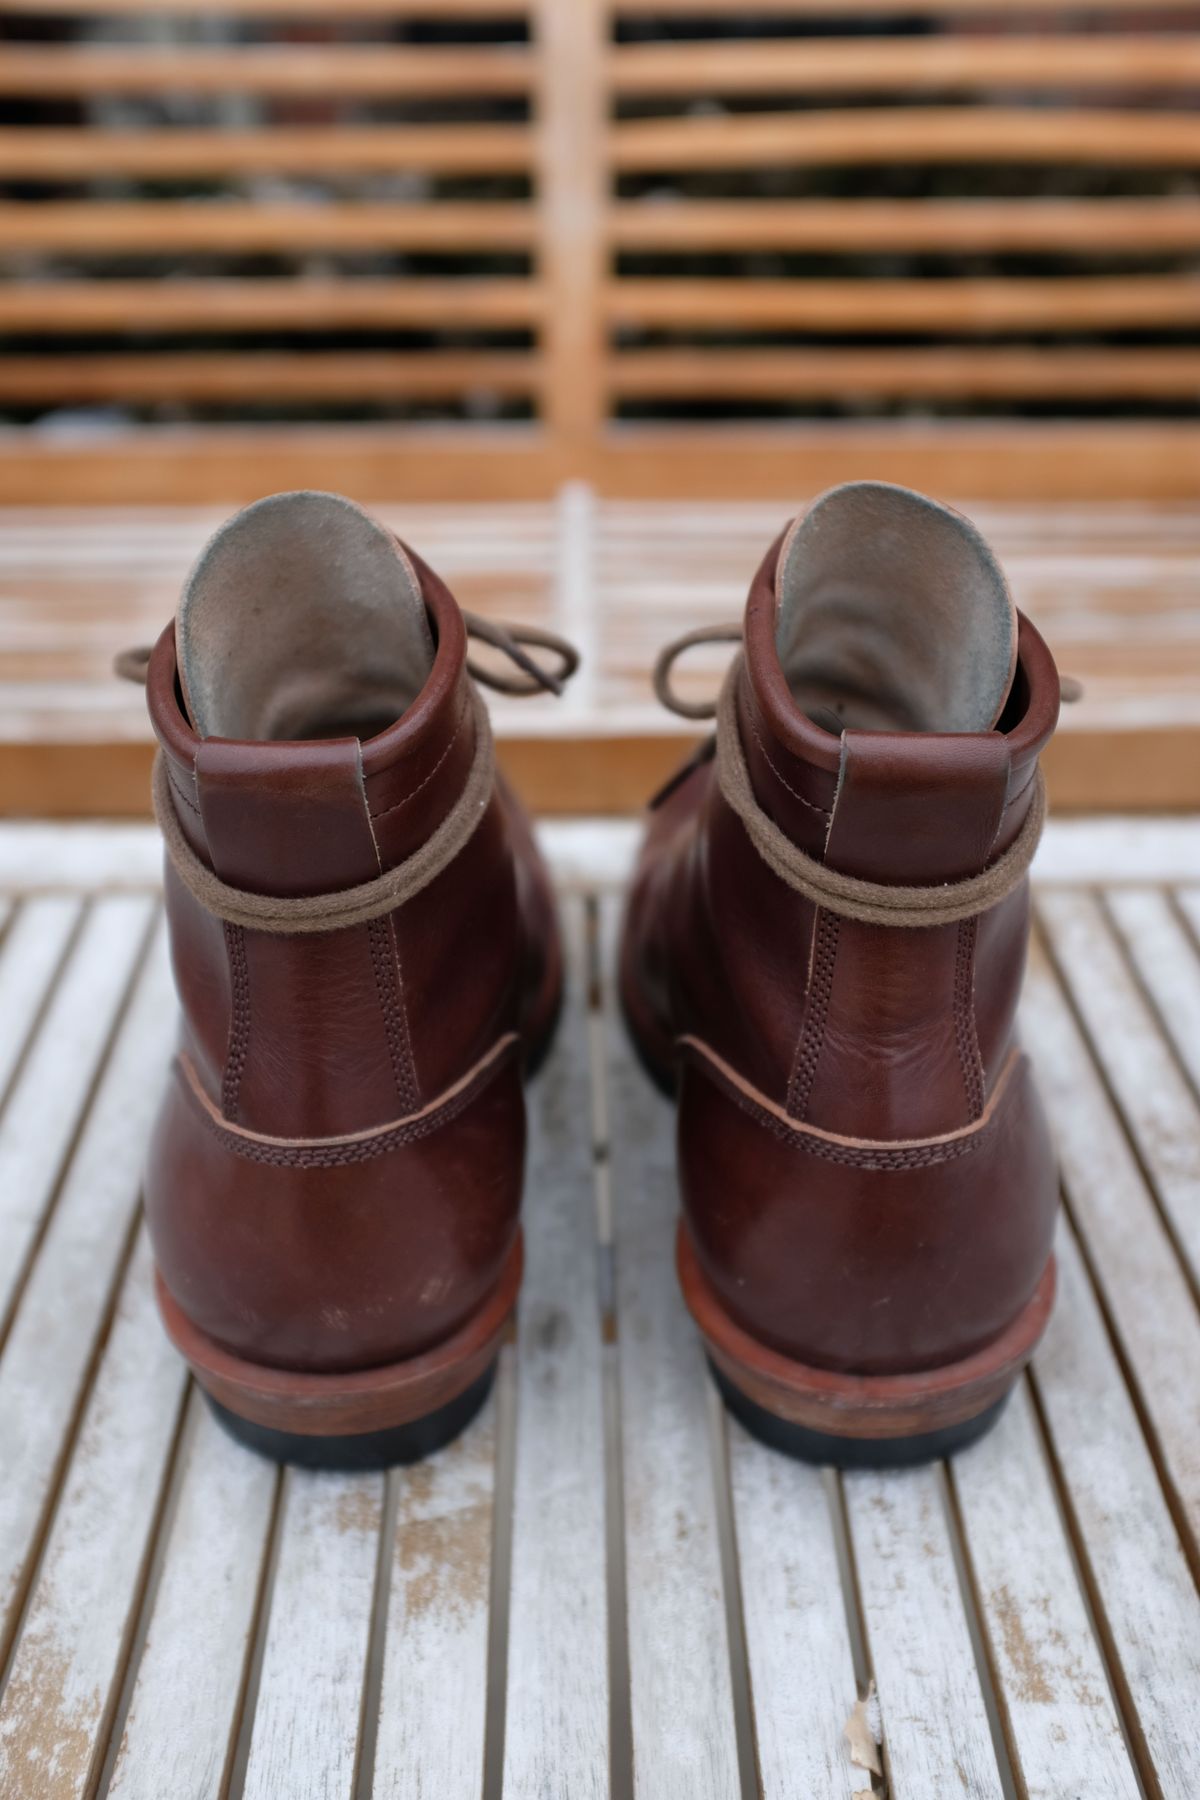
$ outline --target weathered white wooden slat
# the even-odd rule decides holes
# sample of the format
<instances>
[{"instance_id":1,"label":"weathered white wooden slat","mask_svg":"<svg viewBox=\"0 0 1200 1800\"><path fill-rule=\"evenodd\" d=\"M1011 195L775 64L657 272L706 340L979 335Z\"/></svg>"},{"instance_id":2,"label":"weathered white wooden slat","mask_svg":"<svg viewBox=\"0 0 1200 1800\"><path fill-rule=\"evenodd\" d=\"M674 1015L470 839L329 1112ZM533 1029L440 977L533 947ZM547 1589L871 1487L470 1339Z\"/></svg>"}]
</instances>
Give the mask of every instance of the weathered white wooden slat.
<instances>
[{"instance_id":1,"label":"weathered white wooden slat","mask_svg":"<svg viewBox=\"0 0 1200 1800\"><path fill-rule=\"evenodd\" d=\"M677 1202L674 1156L674 1112L632 1061L622 1027L610 1005L607 1035L608 1111L612 1131L611 1168L616 1238L616 1287L626 1538L627 1608L635 1791L646 1800L730 1800L739 1783L730 1658L707 1419L706 1378L698 1339L677 1291L673 1258ZM606 913L606 939L611 945L615 913Z\"/></svg>"},{"instance_id":2,"label":"weathered white wooden slat","mask_svg":"<svg viewBox=\"0 0 1200 1800\"><path fill-rule=\"evenodd\" d=\"M137 1200L141 1165L174 1029L174 1004L164 931L160 929L152 944L118 1040L66 1174L59 1201L24 1292L0 1361L0 1437L6 1466L20 1470L20 1479L0 1481L0 1643L6 1640L25 1569L119 1265Z\"/></svg>"},{"instance_id":3,"label":"weathered white wooden slat","mask_svg":"<svg viewBox=\"0 0 1200 1800\"><path fill-rule=\"evenodd\" d=\"M5 1095L22 1052L81 911L79 899L64 895L28 900L8 925L0 955L0 1096ZM10 907L5 903L4 918L9 921Z\"/></svg>"},{"instance_id":4,"label":"weathered white wooden slat","mask_svg":"<svg viewBox=\"0 0 1200 1800\"><path fill-rule=\"evenodd\" d=\"M849 1800L866 1785L867 1776L851 1762L844 1728L858 1697L837 1548L823 1474L761 1445L731 1419L728 1423L731 1478L758 1761L764 1800Z\"/></svg>"},{"instance_id":5,"label":"weathered white wooden slat","mask_svg":"<svg viewBox=\"0 0 1200 1800\"><path fill-rule=\"evenodd\" d=\"M125 1282L114 1326L88 1407L23 1625L0 1708L0 1793L46 1800L70 1800L88 1793L106 1749L107 1728L118 1696L125 1647L136 1617L139 1581L175 1434L186 1382L184 1367L163 1334L152 1294L150 1247L143 1231Z\"/></svg>"},{"instance_id":6,"label":"weathered white wooden slat","mask_svg":"<svg viewBox=\"0 0 1200 1800\"><path fill-rule=\"evenodd\" d=\"M38 894L43 890L68 889L67 899L78 905L79 891L134 887L147 889L159 886L162 870L161 840L154 826L139 823L117 826L6 820L0 833L0 887L15 895ZM63 895L54 895L59 904L65 903Z\"/></svg>"},{"instance_id":7,"label":"weathered white wooden slat","mask_svg":"<svg viewBox=\"0 0 1200 1800\"><path fill-rule=\"evenodd\" d=\"M1169 1471L1194 1533L1200 1534L1200 1317L1168 1236L1042 947L1033 943L1020 1018L1052 1124L1071 1210L1087 1242L1089 1257Z\"/></svg>"},{"instance_id":8,"label":"weathered white wooden slat","mask_svg":"<svg viewBox=\"0 0 1200 1800\"><path fill-rule=\"evenodd\" d=\"M865 1625L879 1699L890 1800L945 1800L961 1794L972 1800L1003 1800L1003 1790L958 1580L937 1466L902 1472L855 1472L843 1478Z\"/></svg>"},{"instance_id":9,"label":"weathered white wooden slat","mask_svg":"<svg viewBox=\"0 0 1200 1800\"><path fill-rule=\"evenodd\" d=\"M219 1425L193 1386L191 1433L184 1448L178 1501L166 1546L165 1562L149 1618L146 1639L108 1793L108 1800L190 1800L223 1793L234 1745L235 1729L278 1476L274 1466L238 1447Z\"/></svg>"},{"instance_id":10,"label":"weathered white wooden slat","mask_svg":"<svg viewBox=\"0 0 1200 1800\"><path fill-rule=\"evenodd\" d=\"M373 1608L384 1491L384 1476L330 1474L292 1469L285 1474L279 1547L243 1793L244 1800L277 1800L284 1795L320 1794L328 1800L352 1800L358 1763L364 1681Z\"/></svg>"},{"instance_id":11,"label":"weathered white wooden slat","mask_svg":"<svg viewBox=\"0 0 1200 1800\"><path fill-rule=\"evenodd\" d=\"M1200 880L1200 834L1190 819L1105 817L1050 820L1039 847L1032 872L1037 882L1110 884L1128 878L1135 882Z\"/></svg>"},{"instance_id":12,"label":"weathered white wooden slat","mask_svg":"<svg viewBox=\"0 0 1200 1800\"><path fill-rule=\"evenodd\" d=\"M1064 1795L1086 1790L1088 1800L1139 1800L1139 1784L1126 1746L1104 1663L1080 1589L1028 1388L1020 1383L995 1430L948 1465L951 1485L956 1495L1006 1732L1026 1800L1061 1800Z\"/></svg>"},{"instance_id":13,"label":"weathered white wooden slat","mask_svg":"<svg viewBox=\"0 0 1200 1800\"><path fill-rule=\"evenodd\" d=\"M513 1800L568 1794L600 1800L609 1793L609 1733L605 1571L605 1461L593 1165L590 1116L583 901L575 898L563 910L568 959L567 999L555 1049L530 1093L530 1146L524 1217L526 1260L519 1315L516 1449L509 1615L504 1787Z\"/></svg>"},{"instance_id":14,"label":"weathered white wooden slat","mask_svg":"<svg viewBox=\"0 0 1200 1800\"><path fill-rule=\"evenodd\" d=\"M1185 886L1179 891L1176 897L1182 914L1188 923L1194 937L1200 941L1200 886ZM1167 879L1181 881L1192 881L1200 879L1200 876L1172 876Z\"/></svg>"},{"instance_id":15,"label":"weathered white wooden slat","mask_svg":"<svg viewBox=\"0 0 1200 1800\"><path fill-rule=\"evenodd\" d=\"M1162 1795L1184 1797L1200 1792L1200 1745L1194 1729L1194 1698L1200 1687L1200 1601L1074 1238L1064 1222L1058 1236L1059 1297L1048 1331L1034 1361L1034 1378L1074 1518L1081 1553L1091 1571L1119 1667ZM1175 1379L1195 1387L1197 1364L1181 1362Z\"/></svg>"},{"instance_id":16,"label":"weathered white wooden slat","mask_svg":"<svg viewBox=\"0 0 1200 1800\"><path fill-rule=\"evenodd\" d=\"M1167 893L1152 887L1108 890L1105 902L1131 959L1154 1004L1158 1017L1194 1087L1200 1093L1200 959L1194 938L1183 919L1172 906Z\"/></svg>"},{"instance_id":17,"label":"weathered white wooden slat","mask_svg":"<svg viewBox=\"0 0 1200 1800\"><path fill-rule=\"evenodd\" d=\"M496 1437L496 1401L494 1396L460 1438L425 1463L395 1472L399 1500L387 1571L389 1590L383 1669L371 1793L374 1800L410 1800L410 1796L478 1795L482 1788L487 1692L488 1627Z\"/></svg>"},{"instance_id":18,"label":"weathered white wooden slat","mask_svg":"<svg viewBox=\"0 0 1200 1800\"><path fill-rule=\"evenodd\" d=\"M90 911L11 1092L0 1142L0 1318L9 1308L29 1250L53 1195L59 1171L110 1036L116 1011L126 991L152 908L149 896L98 899Z\"/></svg>"},{"instance_id":19,"label":"weathered white wooden slat","mask_svg":"<svg viewBox=\"0 0 1200 1800\"><path fill-rule=\"evenodd\" d=\"M1106 924L1097 898L1077 891L1048 890L1040 897L1039 910L1074 1003L1086 1027L1092 1056L1107 1076L1175 1236L1187 1258L1194 1278L1200 1282L1200 1109L1166 1044L1156 1021Z\"/></svg>"}]
</instances>

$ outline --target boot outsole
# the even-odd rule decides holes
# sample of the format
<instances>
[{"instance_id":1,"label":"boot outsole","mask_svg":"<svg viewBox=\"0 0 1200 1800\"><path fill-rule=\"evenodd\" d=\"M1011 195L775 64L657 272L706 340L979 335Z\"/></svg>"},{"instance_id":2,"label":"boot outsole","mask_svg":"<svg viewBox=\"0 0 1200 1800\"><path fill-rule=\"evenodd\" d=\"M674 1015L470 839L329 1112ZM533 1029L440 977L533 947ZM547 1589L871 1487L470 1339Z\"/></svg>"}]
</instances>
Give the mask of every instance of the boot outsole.
<instances>
[{"instance_id":1,"label":"boot outsole","mask_svg":"<svg viewBox=\"0 0 1200 1800\"><path fill-rule=\"evenodd\" d=\"M466 1390L424 1417L385 1429L349 1435L315 1435L272 1428L241 1417L206 1393L205 1398L221 1427L239 1444L274 1462L321 1471L370 1472L418 1462L445 1447L465 1430L482 1408L493 1386L497 1365L495 1361Z\"/></svg>"},{"instance_id":2,"label":"boot outsole","mask_svg":"<svg viewBox=\"0 0 1200 1800\"><path fill-rule=\"evenodd\" d=\"M848 1470L908 1468L947 1458L979 1441L997 1423L1007 1403L1008 1391L975 1417L956 1424L903 1437L849 1437L805 1427L771 1413L745 1396L709 1357L709 1368L727 1409L751 1435L769 1447L806 1463Z\"/></svg>"},{"instance_id":3,"label":"boot outsole","mask_svg":"<svg viewBox=\"0 0 1200 1800\"><path fill-rule=\"evenodd\" d=\"M463 1429L485 1400L503 1340L510 1333L522 1272L522 1241L518 1232L496 1289L454 1335L422 1354L392 1364L351 1371L315 1373L264 1366L236 1356L202 1332L182 1310L159 1276L156 1283L159 1308L170 1339L184 1356L219 1420L238 1441L276 1461L316 1468L381 1468L431 1453Z\"/></svg>"},{"instance_id":4,"label":"boot outsole","mask_svg":"<svg viewBox=\"0 0 1200 1800\"><path fill-rule=\"evenodd\" d=\"M909 1373L859 1375L799 1362L752 1337L730 1315L702 1269L685 1224L681 1220L677 1240L677 1265L684 1299L700 1332L721 1393L730 1409L759 1439L802 1459L845 1467L901 1467L950 1455L982 1436L994 1421L1047 1327L1055 1292L1055 1265L1052 1257L1029 1303L1000 1335L980 1349L957 1361Z\"/></svg>"}]
</instances>

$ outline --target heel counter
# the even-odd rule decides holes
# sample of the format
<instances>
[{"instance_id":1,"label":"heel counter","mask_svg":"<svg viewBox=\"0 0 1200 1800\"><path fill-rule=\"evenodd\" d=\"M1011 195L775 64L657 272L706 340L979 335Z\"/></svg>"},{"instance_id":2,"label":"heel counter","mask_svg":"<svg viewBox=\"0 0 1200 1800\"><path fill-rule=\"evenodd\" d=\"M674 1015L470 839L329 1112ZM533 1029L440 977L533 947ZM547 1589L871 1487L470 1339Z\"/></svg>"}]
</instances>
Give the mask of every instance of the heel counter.
<instances>
[{"instance_id":1,"label":"heel counter","mask_svg":"<svg viewBox=\"0 0 1200 1800\"><path fill-rule=\"evenodd\" d=\"M1014 1052L979 1121L944 1134L888 1140L840 1134L799 1122L694 1043L686 1046L679 1115L679 1170L685 1211L694 1249L706 1277L741 1328L783 1354L814 1365L867 1373L909 1372L961 1358L998 1336L1030 1301L1050 1255L1057 1198L1055 1167L1046 1124L1027 1060Z\"/></svg>"},{"instance_id":2,"label":"heel counter","mask_svg":"<svg viewBox=\"0 0 1200 1800\"><path fill-rule=\"evenodd\" d=\"M497 1283L517 1235L524 1162L525 1112L515 1037L501 1041L462 1081L418 1112L380 1128L330 1139L277 1139L229 1126L183 1061L175 1063L151 1143L145 1187L147 1217L160 1274L179 1307L205 1335L236 1354L269 1366L317 1371L360 1368L418 1355L455 1331L486 1299Z\"/></svg>"}]
</instances>

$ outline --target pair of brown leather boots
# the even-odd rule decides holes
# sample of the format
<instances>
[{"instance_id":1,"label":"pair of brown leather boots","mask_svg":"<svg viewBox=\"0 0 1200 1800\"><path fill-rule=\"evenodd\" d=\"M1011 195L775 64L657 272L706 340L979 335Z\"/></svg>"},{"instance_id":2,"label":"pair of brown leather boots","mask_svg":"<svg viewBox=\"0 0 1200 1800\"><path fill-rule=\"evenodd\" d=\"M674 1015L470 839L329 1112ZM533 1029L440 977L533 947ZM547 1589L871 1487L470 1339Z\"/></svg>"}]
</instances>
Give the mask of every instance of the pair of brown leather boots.
<instances>
[{"instance_id":1,"label":"pair of brown leather boots","mask_svg":"<svg viewBox=\"0 0 1200 1800\"><path fill-rule=\"evenodd\" d=\"M1059 676L980 536L964 518L897 487L858 482L826 494L770 548L751 588L738 653L716 705L716 734L656 800L628 908L620 966L621 1001L643 1062L679 1100L679 1278L727 1404L761 1437L803 1456L842 1464L907 1462L957 1449L986 1429L1040 1336L1052 1301L1056 1178L1045 1122L1013 1029L1028 929L1028 869L1045 810L1038 758L1057 722ZM151 1146L145 1191L165 1324L223 1421L241 1440L274 1457L318 1466L374 1467L430 1453L460 1430L484 1399L520 1287L525 1075L549 1045L563 969L552 894L525 817L497 771L479 680L519 693L562 684L575 659L552 637L473 621L419 557L346 499L303 492L265 499L231 519L206 547L146 667L150 714L161 747L153 792L167 847L166 900L184 1026ZM471 634L493 645L487 672L468 659ZM658 687L667 700L674 648L659 662Z\"/></svg>"}]
</instances>

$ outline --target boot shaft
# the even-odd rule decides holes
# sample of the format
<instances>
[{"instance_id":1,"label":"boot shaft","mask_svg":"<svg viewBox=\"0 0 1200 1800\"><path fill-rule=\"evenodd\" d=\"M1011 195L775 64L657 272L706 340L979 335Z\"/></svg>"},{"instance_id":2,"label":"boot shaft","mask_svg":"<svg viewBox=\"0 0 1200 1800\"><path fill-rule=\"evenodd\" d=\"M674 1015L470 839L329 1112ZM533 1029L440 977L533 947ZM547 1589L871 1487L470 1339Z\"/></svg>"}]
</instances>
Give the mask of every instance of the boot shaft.
<instances>
[{"instance_id":1,"label":"boot shaft","mask_svg":"<svg viewBox=\"0 0 1200 1800\"><path fill-rule=\"evenodd\" d=\"M704 891L691 899L702 906L706 952L720 956L723 977L710 985L713 1029L725 1036L734 1023L732 1056L796 1117L853 1137L900 1138L953 1130L979 1117L1010 1049L1028 929L1027 881L985 912L949 925L881 926L839 916L786 889L757 853L714 780L702 812ZM797 707L777 648L777 574L784 537L768 552L752 586L745 617L745 652L735 689L735 722L756 803L801 851L844 875L899 888L956 883L977 876L1015 844L1036 801L1038 758L1057 720L1059 683L1050 654L1032 624L1021 618L1011 690L996 730L968 733L824 730ZM727 985L747 1002L748 1012L734 1022L721 993Z\"/></svg>"},{"instance_id":2,"label":"boot shaft","mask_svg":"<svg viewBox=\"0 0 1200 1800\"><path fill-rule=\"evenodd\" d=\"M517 888L502 791L498 788L467 844L435 884L392 915L357 927L300 937L249 930L216 920L195 901L168 862L166 885L175 967L190 1054L225 1117L282 1136L328 1135L368 1128L411 1111L454 1079L503 1031L515 1028L517 996L511 973L520 956ZM401 864L428 842L458 800L480 748L478 710L472 703L463 618L449 591L417 557L396 547L416 573L437 644L427 680L401 718L376 736L265 742L200 736L181 710L175 627L163 631L150 661L148 699L179 825L193 851L223 882L248 892L290 898L352 889ZM470 979L465 978L464 947L470 944Z\"/></svg>"}]
</instances>

